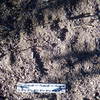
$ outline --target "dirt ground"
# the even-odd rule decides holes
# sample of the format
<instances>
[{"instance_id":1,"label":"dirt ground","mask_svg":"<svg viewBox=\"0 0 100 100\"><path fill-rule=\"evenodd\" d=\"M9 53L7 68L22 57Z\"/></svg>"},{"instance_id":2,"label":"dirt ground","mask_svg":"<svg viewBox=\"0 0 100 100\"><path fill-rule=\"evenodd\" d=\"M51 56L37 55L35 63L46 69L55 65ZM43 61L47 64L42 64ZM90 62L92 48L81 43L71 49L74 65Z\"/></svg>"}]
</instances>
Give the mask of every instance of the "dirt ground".
<instances>
[{"instance_id":1,"label":"dirt ground","mask_svg":"<svg viewBox=\"0 0 100 100\"><path fill-rule=\"evenodd\" d=\"M100 0L0 0L0 100L100 100ZM66 84L67 88L66 89L66 93L62 94L38 94L24 93L20 93L16 91L16 86L18 82L31 82L40 83L38 82L45 83L62 83Z\"/></svg>"}]
</instances>

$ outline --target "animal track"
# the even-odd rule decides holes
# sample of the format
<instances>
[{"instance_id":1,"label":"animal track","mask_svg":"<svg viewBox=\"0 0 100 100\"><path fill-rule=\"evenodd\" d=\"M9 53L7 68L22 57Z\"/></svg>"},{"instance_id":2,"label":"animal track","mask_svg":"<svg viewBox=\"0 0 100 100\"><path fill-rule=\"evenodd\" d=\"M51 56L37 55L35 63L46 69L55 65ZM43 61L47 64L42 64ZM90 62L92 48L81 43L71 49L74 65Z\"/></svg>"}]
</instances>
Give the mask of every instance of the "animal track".
<instances>
[{"instance_id":1,"label":"animal track","mask_svg":"<svg viewBox=\"0 0 100 100\"><path fill-rule=\"evenodd\" d=\"M48 70L44 68L44 65L41 58L40 57L39 53L37 52L35 46L33 49L32 47L33 57L34 59L35 57L35 61L37 65L36 68L39 72L40 70L41 75L46 75L48 73L46 71Z\"/></svg>"},{"instance_id":2,"label":"animal track","mask_svg":"<svg viewBox=\"0 0 100 100\"><path fill-rule=\"evenodd\" d=\"M33 27L32 20L31 19L27 19L25 22L25 28L24 28L27 33L27 35L31 34L32 32Z\"/></svg>"},{"instance_id":3,"label":"animal track","mask_svg":"<svg viewBox=\"0 0 100 100\"><path fill-rule=\"evenodd\" d=\"M60 38L61 41L64 41L66 38L66 32L67 32L69 31L65 28L64 28L60 30L60 34L58 38Z\"/></svg>"},{"instance_id":4,"label":"animal track","mask_svg":"<svg viewBox=\"0 0 100 100\"><path fill-rule=\"evenodd\" d=\"M59 24L58 24L60 20L58 18L57 20L53 20L53 22L50 26L51 30L54 31L58 31L60 29Z\"/></svg>"}]
</instances>

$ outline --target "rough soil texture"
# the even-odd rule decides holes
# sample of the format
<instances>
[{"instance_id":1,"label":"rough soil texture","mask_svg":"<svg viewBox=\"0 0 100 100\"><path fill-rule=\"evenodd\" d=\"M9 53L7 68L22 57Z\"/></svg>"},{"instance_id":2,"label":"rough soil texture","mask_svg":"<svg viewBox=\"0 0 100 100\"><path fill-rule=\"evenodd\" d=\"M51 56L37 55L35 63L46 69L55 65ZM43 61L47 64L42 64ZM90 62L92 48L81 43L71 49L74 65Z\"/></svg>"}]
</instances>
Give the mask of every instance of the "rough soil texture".
<instances>
[{"instance_id":1,"label":"rough soil texture","mask_svg":"<svg viewBox=\"0 0 100 100\"><path fill-rule=\"evenodd\" d=\"M0 100L100 100L100 0L0 0ZM18 82L31 82L54 83L64 83L67 85L66 94L34 94L20 93L16 91L16 86Z\"/></svg>"}]
</instances>

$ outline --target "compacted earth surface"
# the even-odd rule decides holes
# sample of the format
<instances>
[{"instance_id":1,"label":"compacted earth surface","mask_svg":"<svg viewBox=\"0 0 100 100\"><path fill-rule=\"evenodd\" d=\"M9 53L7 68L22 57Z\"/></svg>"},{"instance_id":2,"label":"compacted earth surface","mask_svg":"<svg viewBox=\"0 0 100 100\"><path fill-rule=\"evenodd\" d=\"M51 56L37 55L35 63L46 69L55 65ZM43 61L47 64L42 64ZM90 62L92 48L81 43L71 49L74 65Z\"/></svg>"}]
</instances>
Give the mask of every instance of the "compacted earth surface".
<instances>
[{"instance_id":1,"label":"compacted earth surface","mask_svg":"<svg viewBox=\"0 0 100 100\"><path fill-rule=\"evenodd\" d=\"M0 0L0 100L100 100L100 0ZM66 93L60 94L41 94L23 93L19 93L16 89L18 82L27 83L29 82L34 83L62 83L66 84L67 88L66 89Z\"/></svg>"}]
</instances>

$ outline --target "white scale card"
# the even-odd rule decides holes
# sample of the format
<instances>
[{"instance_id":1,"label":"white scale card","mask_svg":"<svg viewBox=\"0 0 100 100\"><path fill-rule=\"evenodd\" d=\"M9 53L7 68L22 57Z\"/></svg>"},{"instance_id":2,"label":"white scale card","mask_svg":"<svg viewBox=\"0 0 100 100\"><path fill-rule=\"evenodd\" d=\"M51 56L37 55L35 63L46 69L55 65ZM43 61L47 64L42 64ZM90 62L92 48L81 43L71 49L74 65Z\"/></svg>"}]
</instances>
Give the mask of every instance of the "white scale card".
<instances>
[{"instance_id":1,"label":"white scale card","mask_svg":"<svg viewBox=\"0 0 100 100\"><path fill-rule=\"evenodd\" d=\"M65 93L66 91L66 84L51 84L37 83L18 83L17 86L17 91L20 92L24 92L29 93L27 92L36 93Z\"/></svg>"}]
</instances>

